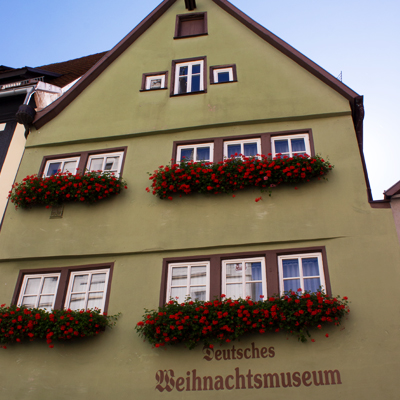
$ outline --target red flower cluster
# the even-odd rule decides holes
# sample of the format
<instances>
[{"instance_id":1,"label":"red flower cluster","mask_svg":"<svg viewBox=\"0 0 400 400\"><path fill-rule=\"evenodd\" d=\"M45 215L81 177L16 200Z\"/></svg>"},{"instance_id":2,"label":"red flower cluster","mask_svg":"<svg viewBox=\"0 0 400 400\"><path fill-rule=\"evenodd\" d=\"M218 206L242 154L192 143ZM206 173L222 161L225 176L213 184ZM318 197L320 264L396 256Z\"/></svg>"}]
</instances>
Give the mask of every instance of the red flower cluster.
<instances>
[{"instance_id":1,"label":"red flower cluster","mask_svg":"<svg viewBox=\"0 0 400 400\"><path fill-rule=\"evenodd\" d=\"M91 171L82 175L78 174L74 175L70 173L58 173L50 177L39 177L36 175L27 176L21 183L15 183L8 196L15 205L15 208L27 208L34 204L45 205L48 207L66 202L87 202L91 204L120 193L123 188L127 188L126 184L121 177L115 177L114 174L99 171L97 172Z\"/></svg>"},{"instance_id":2,"label":"red flower cluster","mask_svg":"<svg viewBox=\"0 0 400 400\"><path fill-rule=\"evenodd\" d=\"M210 162L187 162L183 161L179 164L175 164L168 166L160 166L149 178L152 182L151 188L145 188L162 199L169 198L174 193L185 194L194 193L232 193L246 187L259 187L263 189L269 189L283 183L296 183L306 182L315 177L323 177L334 167L319 156L311 157L304 155L297 155L293 157L282 157L278 154L275 158L271 159L270 154L268 156L252 157L231 157L215 164Z\"/></svg>"},{"instance_id":3,"label":"red flower cluster","mask_svg":"<svg viewBox=\"0 0 400 400\"><path fill-rule=\"evenodd\" d=\"M253 301L249 298L234 300L221 296L222 300L217 300L205 302L188 300L180 305L177 301L171 300L163 307L146 313L141 321L137 323L136 329L138 333L156 347L181 343L186 343L191 350L200 342L207 346L212 342L230 342L247 333L285 332L297 335L299 340L303 342L307 340L305 335L310 336L309 329L319 328L321 324L330 324L339 325L342 319L349 311L347 299L332 298L321 292L315 293L302 293L288 292L284 295L271 297L266 301Z\"/></svg>"},{"instance_id":4,"label":"red flower cluster","mask_svg":"<svg viewBox=\"0 0 400 400\"><path fill-rule=\"evenodd\" d=\"M95 336L104 331L107 326L112 327L119 316L108 316L101 314L99 310L75 311L69 310L54 310L50 312L40 309L32 309L14 306L6 307L4 303L0 307L0 347L6 348L6 344L27 340L32 341L36 338L45 339L52 349L52 343L54 339L63 340Z\"/></svg>"}]
</instances>

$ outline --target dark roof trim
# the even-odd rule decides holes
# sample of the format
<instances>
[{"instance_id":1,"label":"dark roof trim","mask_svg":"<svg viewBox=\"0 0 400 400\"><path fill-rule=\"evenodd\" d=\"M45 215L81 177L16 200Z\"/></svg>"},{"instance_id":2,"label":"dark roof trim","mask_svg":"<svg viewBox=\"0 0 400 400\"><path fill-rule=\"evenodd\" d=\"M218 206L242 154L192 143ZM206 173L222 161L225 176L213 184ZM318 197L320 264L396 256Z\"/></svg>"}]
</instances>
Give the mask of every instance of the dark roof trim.
<instances>
[{"instance_id":1,"label":"dark roof trim","mask_svg":"<svg viewBox=\"0 0 400 400\"><path fill-rule=\"evenodd\" d=\"M352 101L358 94L322 68L287 43L259 24L226 0L211 0L263 39L304 68L349 100Z\"/></svg>"},{"instance_id":2,"label":"dark roof trim","mask_svg":"<svg viewBox=\"0 0 400 400\"><path fill-rule=\"evenodd\" d=\"M400 193L400 181L398 181L398 182L388 189L389 190L384 191L384 193L385 199L389 199L391 197L395 195L399 195Z\"/></svg>"},{"instance_id":3,"label":"dark roof trim","mask_svg":"<svg viewBox=\"0 0 400 400\"><path fill-rule=\"evenodd\" d=\"M175 0L165 0L157 7L112 49L108 52L76 83L72 89L41 111L37 113L36 117L33 124L37 130L51 120L66 107L88 86L117 58L133 43L156 21L177 1Z\"/></svg>"},{"instance_id":4,"label":"dark roof trim","mask_svg":"<svg viewBox=\"0 0 400 400\"><path fill-rule=\"evenodd\" d=\"M25 68L13 69L11 70L6 72L0 73L0 80L13 77L18 77L26 75L27 73L30 75L44 76L53 77L59 77L62 75L57 73L47 71L40 69L28 67L23 67Z\"/></svg>"}]
</instances>

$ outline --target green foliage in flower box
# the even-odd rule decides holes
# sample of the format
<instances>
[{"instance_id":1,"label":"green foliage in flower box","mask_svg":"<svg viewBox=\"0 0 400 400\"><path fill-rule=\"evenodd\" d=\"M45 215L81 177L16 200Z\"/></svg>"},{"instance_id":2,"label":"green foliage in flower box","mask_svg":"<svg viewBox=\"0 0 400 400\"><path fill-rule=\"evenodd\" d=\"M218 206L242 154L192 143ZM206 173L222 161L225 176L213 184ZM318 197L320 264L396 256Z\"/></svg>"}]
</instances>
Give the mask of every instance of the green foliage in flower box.
<instances>
[{"instance_id":1,"label":"green foliage in flower box","mask_svg":"<svg viewBox=\"0 0 400 400\"><path fill-rule=\"evenodd\" d=\"M238 190L248 187L259 187L267 190L283 183L297 184L310 181L311 179L324 177L333 167L330 163L319 156L309 157L305 155L299 155L292 157L276 157L272 159L268 156L258 157L231 157L217 163L185 161L167 166L160 166L149 178L152 182L151 188L145 189L162 199L167 198L172 199L171 195L175 193L181 194L198 193L209 193L213 194L226 193L230 194Z\"/></svg>"},{"instance_id":2,"label":"green foliage in flower box","mask_svg":"<svg viewBox=\"0 0 400 400\"><path fill-rule=\"evenodd\" d=\"M44 339L52 347L53 340L68 340L96 336L105 330L106 327L111 327L115 325L118 315L108 317L106 313L101 313L98 309L74 311L69 309L65 310L53 310L50 312L42 309L19 307L14 305L7 307L3 304L0 307L0 347L6 348L7 344Z\"/></svg>"},{"instance_id":3,"label":"green foliage in flower box","mask_svg":"<svg viewBox=\"0 0 400 400\"><path fill-rule=\"evenodd\" d=\"M125 181L120 177L116 177L113 173L89 171L82 175L78 174L64 173L58 173L49 177L40 177L36 175L27 176L21 183L15 183L12 190L9 194L10 201L15 204L15 208L28 208L34 205L44 205L48 207L61 204L67 202L84 202L92 204L118 194L122 191L123 188L127 188Z\"/></svg>"},{"instance_id":4,"label":"green foliage in flower box","mask_svg":"<svg viewBox=\"0 0 400 400\"><path fill-rule=\"evenodd\" d=\"M213 347L213 343L228 343L237 339L246 334L252 333L265 334L269 332L283 332L297 336L300 341L305 342L310 335L309 331L316 328L321 329L323 325L331 324L339 325L344 316L349 312L347 297L338 297L332 298L322 292L314 293L307 292L303 293L288 292L281 296L270 297L267 301L254 301L249 298L236 300L226 299L222 296L222 300L206 301L192 301L188 299L183 303L179 303L175 300L169 301L166 305L155 310L147 311L142 320L137 323L136 328L139 335L156 347L185 343L191 350L199 343Z\"/></svg>"}]
</instances>

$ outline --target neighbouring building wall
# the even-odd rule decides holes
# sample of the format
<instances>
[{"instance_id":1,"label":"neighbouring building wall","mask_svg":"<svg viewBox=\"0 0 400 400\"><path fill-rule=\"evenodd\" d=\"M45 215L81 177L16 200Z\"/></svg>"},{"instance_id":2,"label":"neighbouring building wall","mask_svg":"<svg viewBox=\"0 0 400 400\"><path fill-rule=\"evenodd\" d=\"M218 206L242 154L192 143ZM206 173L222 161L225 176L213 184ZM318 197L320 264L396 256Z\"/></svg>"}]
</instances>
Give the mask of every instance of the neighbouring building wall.
<instances>
[{"instance_id":1,"label":"neighbouring building wall","mask_svg":"<svg viewBox=\"0 0 400 400\"><path fill-rule=\"evenodd\" d=\"M397 233L399 240L400 243L400 195L396 195L391 197L390 202L394 220L395 222Z\"/></svg>"}]
</instances>

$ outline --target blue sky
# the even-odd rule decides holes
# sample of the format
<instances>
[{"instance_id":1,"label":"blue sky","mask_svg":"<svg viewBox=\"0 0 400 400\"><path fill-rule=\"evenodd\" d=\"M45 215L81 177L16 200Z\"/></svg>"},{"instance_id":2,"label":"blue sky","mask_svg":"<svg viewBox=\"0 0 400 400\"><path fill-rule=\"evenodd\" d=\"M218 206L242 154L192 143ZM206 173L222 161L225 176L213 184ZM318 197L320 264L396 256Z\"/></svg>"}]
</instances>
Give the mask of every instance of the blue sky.
<instances>
[{"instance_id":1,"label":"blue sky","mask_svg":"<svg viewBox=\"0 0 400 400\"><path fill-rule=\"evenodd\" d=\"M400 147L400 128L396 117L398 110L395 94L400 91L400 25L397 20L400 13L400 2L392 0L382 0L378 2L370 0L338 0L334 1L308 0L282 0L278 1L262 0L230 0L234 5L336 77L342 70L343 82L364 97L366 113L364 123L364 150L374 199L382 198L382 192L400 180L400 163L398 155ZM0 26L0 64L12 67L37 66L64 61L108 50L118 42L159 4L160 0L113 0L69 0L65 1L35 0L0 0L0 12L3 17Z\"/></svg>"}]
</instances>

